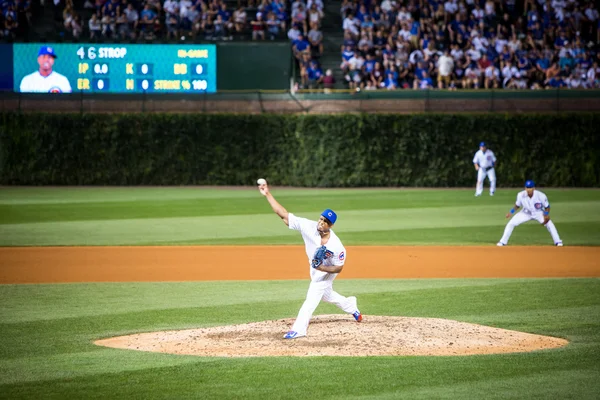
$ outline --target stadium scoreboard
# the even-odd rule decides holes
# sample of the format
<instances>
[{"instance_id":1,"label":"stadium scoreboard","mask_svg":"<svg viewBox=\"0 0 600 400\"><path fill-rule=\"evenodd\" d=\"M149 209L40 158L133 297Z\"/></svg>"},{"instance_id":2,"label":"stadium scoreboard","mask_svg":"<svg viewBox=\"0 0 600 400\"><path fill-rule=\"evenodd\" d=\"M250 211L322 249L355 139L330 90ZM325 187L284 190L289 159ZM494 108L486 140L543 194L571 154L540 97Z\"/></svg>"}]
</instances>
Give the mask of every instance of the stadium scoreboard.
<instances>
[{"instance_id":1,"label":"stadium scoreboard","mask_svg":"<svg viewBox=\"0 0 600 400\"><path fill-rule=\"evenodd\" d=\"M72 92L143 93L209 93L216 92L216 45L143 45L129 44L125 45L65 44L15 44L14 57L14 81L15 91L19 91L19 83L23 77L40 68L38 61L38 52L42 46L51 46L56 57L54 61L53 71L66 77L70 83Z\"/></svg>"}]
</instances>

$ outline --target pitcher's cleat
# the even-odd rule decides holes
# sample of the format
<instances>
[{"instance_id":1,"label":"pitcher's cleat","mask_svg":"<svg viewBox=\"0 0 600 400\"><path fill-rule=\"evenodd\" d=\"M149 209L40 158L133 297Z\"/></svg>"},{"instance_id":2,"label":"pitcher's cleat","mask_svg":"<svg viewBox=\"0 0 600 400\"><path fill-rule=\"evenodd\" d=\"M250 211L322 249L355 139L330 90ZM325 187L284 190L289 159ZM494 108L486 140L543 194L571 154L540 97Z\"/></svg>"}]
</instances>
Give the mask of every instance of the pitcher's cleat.
<instances>
[{"instance_id":1,"label":"pitcher's cleat","mask_svg":"<svg viewBox=\"0 0 600 400\"><path fill-rule=\"evenodd\" d=\"M497 246L500 247L506 246L506 245L500 242L499 243L498 241Z\"/></svg>"},{"instance_id":2,"label":"pitcher's cleat","mask_svg":"<svg viewBox=\"0 0 600 400\"><path fill-rule=\"evenodd\" d=\"M358 322L361 322L363 318L361 313L358 311L354 312L353 315L354 319Z\"/></svg>"},{"instance_id":3,"label":"pitcher's cleat","mask_svg":"<svg viewBox=\"0 0 600 400\"><path fill-rule=\"evenodd\" d=\"M307 335L302 335L298 334L298 332L293 331L289 331L284 335L284 339L293 339L306 336Z\"/></svg>"}]
</instances>

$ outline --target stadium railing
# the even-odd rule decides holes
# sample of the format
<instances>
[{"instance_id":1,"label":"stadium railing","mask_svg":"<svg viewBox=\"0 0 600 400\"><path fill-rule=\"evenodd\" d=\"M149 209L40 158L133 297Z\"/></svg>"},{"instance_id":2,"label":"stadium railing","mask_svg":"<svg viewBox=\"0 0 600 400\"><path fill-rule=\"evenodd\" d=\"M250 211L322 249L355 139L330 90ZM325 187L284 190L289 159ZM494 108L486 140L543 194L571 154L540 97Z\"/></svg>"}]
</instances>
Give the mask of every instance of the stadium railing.
<instances>
[{"instance_id":1,"label":"stadium railing","mask_svg":"<svg viewBox=\"0 0 600 400\"><path fill-rule=\"evenodd\" d=\"M333 90L327 93L320 91L279 91L275 90L225 91L209 94L159 94L153 93L131 94L99 94L82 92L56 95L4 92L0 92L0 112L91 112L95 113L110 112L183 112L206 113L226 112L243 113L361 113L482 113L487 112L526 113L600 112L600 90L578 90L558 89L537 91L495 90L479 90L445 91L434 90L362 91Z\"/></svg>"}]
</instances>

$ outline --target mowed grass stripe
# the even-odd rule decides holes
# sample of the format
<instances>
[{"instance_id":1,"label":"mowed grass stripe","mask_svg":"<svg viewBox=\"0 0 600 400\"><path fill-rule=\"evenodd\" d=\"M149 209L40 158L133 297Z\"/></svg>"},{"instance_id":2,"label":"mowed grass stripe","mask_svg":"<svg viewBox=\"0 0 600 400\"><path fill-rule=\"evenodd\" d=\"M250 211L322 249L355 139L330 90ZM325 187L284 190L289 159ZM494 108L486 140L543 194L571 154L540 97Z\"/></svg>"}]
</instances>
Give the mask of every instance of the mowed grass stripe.
<instances>
[{"instance_id":1,"label":"mowed grass stripe","mask_svg":"<svg viewBox=\"0 0 600 400\"><path fill-rule=\"evenodd\" d=\"M365 231L357 232L345 232L341 233L344 245L349 246L374 245L422 245L426 246L449 245L465 246L480 245L495 245L503 234L504 225L489 226L410 229ZM298 236L280 235L241 238L208 240L199 238L187 241L167 242L155 242L141 243L145 245L290 245L302 245L302 239ZM554 221L562 240L569 246L597 246L600 242L600 222L574 222ZM547 230L536 222L532 221L521 225L513 231L509 245L553 245L552 239Z\"/></svg>"},{"instance_id":2,"label":"mowed grass stripe","mask_svg":"<svg viewBox=\"0 0 600 400\"><path fill-rule=\"evenodd\" d=\"M306 281L289 280L269 281L180 282L101 283L0 285L0 321L4 324L22 323L44 320L53 320L146 311L213 306L226 307L231 305L261 303L276 299L280 301L296 300L300 301L306 296ZM403 280L382 280L344 279L342 274L336 279L335 286L337 291L357 294L399 292L408 292L424 290L503 285L514 283L515 279L425 279ZM517 280L525 283L536 282L539 278ZM553 279L542 279L547 283Z\"/></svg>"},{"instance_id":3,"label":"mowed grass stripe","mask_svg":"<svg viewBox=\"0 0 600 400\"><path fill-rule=\"evenodd\" d=\"M187 217L256 214L264 213L271 210L265 200L253 189L184 189L176 188L154 189L77 189L67 188L60 191L53 189L50 196L36 189L31 189L29 195L25 197L26 189L20 189L11 196L15 189L0 190L0 224L102 220ZM501 191L494 197L474 198L469 190L406 190L402 189L388 190L288 190L274 191L281 204L296 213L333 208L338 211L416 208L438 208L460 206L501 205L508 207L514 202L517 191L507 190ZM552 204L556 205L566 202L600 201L600 191L580 190L565 191L553 190L549 194Z\"/></svg>"},{"instance_id":4,"label":"mowed grass stripe","mask_svg":"<svg viewBox=\"0 0 600 400\"><path fill-rule=\"evenodd\" d=\"M63 222L55 222L0 225L0 246L97 245L136 245L154 243L183 243L209 241L225 239L240 239L240 243L249 238L277 235L292 238L296 233L287 229L273 213L252 215L160 218ZM350 233L408 230L502 226L506 224L504 217L506 207L495 205L485 206L474 206L373 210L352 210L339 213L339 220L334 229L342 238ZM600 223L599 202L575 202L552 213L556 224L579 222ZM297 214L301 216L316 219L321 211L315 211ZM467 236L460 235L465 242L470 242Z\"/></svg>"}]
</instances>

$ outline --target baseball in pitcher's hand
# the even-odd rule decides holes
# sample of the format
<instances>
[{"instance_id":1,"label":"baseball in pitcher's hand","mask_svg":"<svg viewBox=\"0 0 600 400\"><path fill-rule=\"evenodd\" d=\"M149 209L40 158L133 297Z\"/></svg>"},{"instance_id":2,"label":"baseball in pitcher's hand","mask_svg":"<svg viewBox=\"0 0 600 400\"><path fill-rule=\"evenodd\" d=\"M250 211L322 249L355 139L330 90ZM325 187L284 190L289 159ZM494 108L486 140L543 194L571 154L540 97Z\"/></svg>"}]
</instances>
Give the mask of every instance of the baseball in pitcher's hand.
<instances>
[{"instance_id":1,"label":"baseball in pitcher's hand","mask_svg":"<svg viewBox=\"0 0 600 400\"><path fill-rule=\"evenodd\" d=\"M548 216L544 216L544 220L543 225L545 225L550 221L550 217Z\"/></svg>"},{"instance_id":2,"label":"baseball in pitcher's hand","mask_svg":"<svg viewBox=\"0 0 600 400\"><path fill-rule=\"evenodd\" d=\"M258 188L259 192L264 196L265 196L270 193L269 192L268 184L262 184L264 185L259 185Z\"/></svg>"},{"instance_id":3,"label":"baseball in pitcher's hand","mask_svg":"<svg viewBox=\"0 0 600 400\"><path fill-rule=\"evenodd\" d=\"M506 216L507 219L511 217L512 214L511 213L507 213Z\"/></svg>"}]
</instances>

